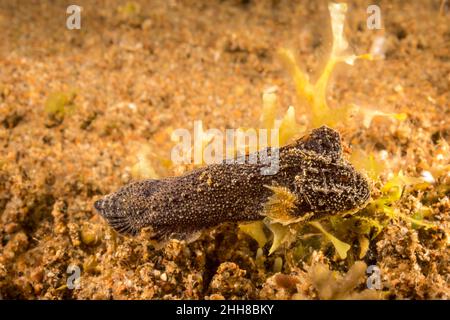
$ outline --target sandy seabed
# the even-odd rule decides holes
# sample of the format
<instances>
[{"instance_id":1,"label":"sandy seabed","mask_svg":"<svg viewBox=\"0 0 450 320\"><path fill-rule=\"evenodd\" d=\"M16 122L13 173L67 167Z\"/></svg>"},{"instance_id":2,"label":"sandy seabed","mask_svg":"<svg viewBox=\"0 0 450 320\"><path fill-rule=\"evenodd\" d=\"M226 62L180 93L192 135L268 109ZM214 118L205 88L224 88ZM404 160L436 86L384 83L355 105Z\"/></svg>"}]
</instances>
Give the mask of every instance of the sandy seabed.
<instances>
[{"instance_id":1,"label":"sandy seabed","mask_svg":"<svg viewBox=\"0 0 450 320\"><path fill-rule=\"evenodd\" d=\"M143 154L153 170L148 174L160 177L179 174L185 169L167 165L173 145L169 134L176 128L192 129L193 121L202 120L205 126L220 129L250 126L257 124L261 110L261 95L268 87L277 86L280 106L298 105L292 81L277 59L276 50L281 47L293 48L303 69L314 76L322 66L330 49L330 24L326 1L115 1L77 1L83 7L81 30L67 30L65 26L67 2L63 1L1 1L0 6L0 206L0 294L2 298L27 299L298 299L374 297L364 290L366 277L363 266L376 264L380 269L383 298L446 299L450 297L449 240L443 230L416 228L402 220L392 222L371 242L363 264L352 260L338 261L331 249L314 251L301 261L287 259L286 250L257 257L258 244L232 224L205 231L197 241L190 243L172 241L158 251L144 237L128 238L117 235L93 209L93 201L132 180L138 156ZM354 66L341 66L334 74L329 96L330 105L356 103L389 112L407 113L406 121L377 120L368 128L358 125L342 132L344 144L370 152L386 154L387 173L403 172L415 178L437 161L449 161L450 113L450 11L441 1L379 1L383 19L383 30L368 30L366 25L368 1L348 1L346 36L356 54L368 53L376 36L384 36L384 60L357 61ZM448 227L450 218L450 178L446 172L427 188L407 195L398 204L401 211L411 215L424 204L431 209L428 219ZM344 292L340 292L339 277L330 277L332 292L325 292L317 274L328 274L328 268L354 280L355 286ZM67 287L68 265L80 266L81 286L73 290ZM65 100L65 112L55 112L51 102Z\"/></svg>"}]
</instances>

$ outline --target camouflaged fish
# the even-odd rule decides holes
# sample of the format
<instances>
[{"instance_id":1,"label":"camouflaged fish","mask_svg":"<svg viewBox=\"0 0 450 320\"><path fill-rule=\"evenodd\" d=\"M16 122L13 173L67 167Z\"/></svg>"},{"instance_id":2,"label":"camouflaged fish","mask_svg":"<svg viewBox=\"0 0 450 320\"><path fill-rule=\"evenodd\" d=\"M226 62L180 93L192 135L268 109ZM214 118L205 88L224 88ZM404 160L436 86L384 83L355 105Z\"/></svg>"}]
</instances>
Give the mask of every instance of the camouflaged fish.
<instances>
[{"instance_id":1,"label":"camouflaged fish","mask_svg":"<svg viewBox=\"0 0 450 320\"><path fill-rule=\"evenodd\" d=\"M289 145L277 149L279 157L278 171L272 175L265 175L261 169L266 164L232 163L225 160L221 163L207 166L178 177L165 178L160 180L146 180L134 182L95 202L94 207L116 231L123 234L136 235L144 228L150 228L151 238L159 241L173 238L184 239L197 232L227 222L245 222L261 220L267 215L275 193L281 189L291 197L290 210L279 220L287 222L299 219L315 220L330 215L334 215L356 210L364 205L370 197L370 191L367 179L342 157L342 149L339 133L324 126L314 130L308 135ZM268 147L265 151L270 153L274 150Z\"/></svg>"}]
</instances>

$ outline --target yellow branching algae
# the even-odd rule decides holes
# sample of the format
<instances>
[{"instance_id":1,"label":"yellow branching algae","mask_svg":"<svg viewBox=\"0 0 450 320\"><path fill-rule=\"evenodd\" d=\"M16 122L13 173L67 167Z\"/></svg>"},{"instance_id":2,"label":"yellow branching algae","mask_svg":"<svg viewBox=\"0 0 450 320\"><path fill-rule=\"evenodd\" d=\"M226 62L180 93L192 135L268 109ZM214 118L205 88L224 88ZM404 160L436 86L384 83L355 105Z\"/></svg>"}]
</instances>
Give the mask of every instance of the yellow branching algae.
<instances>
[{"instance_id":1,"label":"yellow branching algae","mask_svg":"<svg viewBox=\"0 0 450 320\"><path fill-rule=\"evenodd\" d=\"M296 235L291 233L291 227L289 226L283 226L282 224L276 223L270 223L267 225L273 236L272 243L272 244L269 250L269 255L276 251L280 246L290 243L293 239L291 237Z\"/></svg>"},{"instance_id":2,"label":"yellow branching algae","mask_svg":"<svg viewBox=\"0 0 450 320\"><path fill-rule=\"evenodd\" d=\"M309 223L318 229L319 229L334 246L336 249L336 251L341 259L346 259L348 250L350 249L350 245L341 241L332 235L324 229L318 221L313 221Z\"/></svg>"},{"instance_id":3,"label":"yellow branching algae","mask_svg":"<svg viewBox=\"0 0 450 320\"><path fill-rule=\"evenodd\" d=\"M374 117L379 116L403 121L406 117L405 112L400 114L383 112L379 110L373 110L353 104L340 107L330 107L327 102L327 89L329 81L333 71L337 64L343 62L352 66L357 59L373 60L371 54L356 55L349 53L348 47L348 43L344 35L344 28L345 16L347 9L347 5L343 3L329 3L329 9L331 20L333 43L329 58L325 65L319 78L315 83L311 83L309 76L301 70L296 61L294 53L290 50L284 48L279 50L278 53L283 64L293 79L299 102L307 103L311 127L317 127L323 125L334 127L339 124L347 123L352 114L361 114L363 118L363 125L368 129Z\"/></svg>"},{"instance_id":4,"label":"yellow branching algae","mask_svg":"<svg viewBox=\"0 0 450 320\"><path fill-rule=\"evenodd\" d=\"M254 239L256 240L260 248L264 247L264 246L267 242L268 241L264 231L264 225L262 221L258 221L254 222L245 224L240 224L239 227L241 231L249 235Z\"/></svg>"},{"instance_id":5,"label":"yellow branching algae","mask_svg":"<svg viewBox=\"0 0 450 320\"><path fill-rule=\"evenodd\" d=\"M294 55L291 50L283 49L279 50L279 54L285 66L293 78L297 94L301 101L306 101L310 107L311 126L316 127L322 125L334 126L338 123L344 123L347 119L354 106L349 106L330 108L327 102L327 85L333 70L338 63L343 62L352 65L356 59L372 59L371 55L367 54L358 56L348 53L348 44L344 36L344 30L345 14L347 10L347 5L342 3L338 4L330 2L329 7L332 28L333 44L329 58L321 74L316 83L312 84L308 76L298 66Z\"/></svg>"}]
</instances>

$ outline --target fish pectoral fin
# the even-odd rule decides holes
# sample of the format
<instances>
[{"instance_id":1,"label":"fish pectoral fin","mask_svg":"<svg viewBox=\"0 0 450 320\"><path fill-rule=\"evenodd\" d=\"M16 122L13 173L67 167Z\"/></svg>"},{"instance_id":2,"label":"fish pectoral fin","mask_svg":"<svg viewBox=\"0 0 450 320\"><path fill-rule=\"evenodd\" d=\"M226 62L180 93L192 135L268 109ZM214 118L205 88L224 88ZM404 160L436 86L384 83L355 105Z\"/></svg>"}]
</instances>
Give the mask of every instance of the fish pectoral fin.
<instances>
[{"instance_id":1,"label":"fish pectoral fin","mask_svg":"<svg viewBox=\"0 0 450 320\"><path fill-rule=\"evenodd\" d=\"M265 187L271 190L273 193L267 200L263 207L262 215L267 217L274 221L276 221L285 224L282 222L291 220L294 218L298 218L293 215L293 211L297 208L297 196L293 193L286 187L282 186L265 186Z\"/></svg>"}]
</instances>

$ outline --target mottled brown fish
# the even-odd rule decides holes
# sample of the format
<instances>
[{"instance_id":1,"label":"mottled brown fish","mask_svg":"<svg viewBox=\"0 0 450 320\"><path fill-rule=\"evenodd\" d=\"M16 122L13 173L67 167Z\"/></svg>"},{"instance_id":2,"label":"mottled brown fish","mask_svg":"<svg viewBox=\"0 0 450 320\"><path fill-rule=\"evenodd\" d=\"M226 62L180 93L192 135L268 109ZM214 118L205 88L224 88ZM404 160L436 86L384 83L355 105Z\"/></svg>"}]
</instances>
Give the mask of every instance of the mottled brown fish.
<instances>
[{"instance_id":1,"label":"mottled brown fish","mask_svg":"<svg viewBox=\"0 0 450 320\"><path fill-rule=\"evenodd\" d=\"M282 188L290 193L294 199L293 209L288 213L293 219L305 217L315 220L328 215L338 214L357 209L363 206L371 196L368 183L364 176L356 171L350 163L343 159L339 133L324 126L312 131L311 134L279 149L279 164L278 173L271 175L264 175L261 170L266 165L262 163L253 164L245 163L223 163L211 165L192 171L182 176L155 180L146 180L134 182L95 202L94 207L108 222L114 229L123 234L136 235L144 228L150 227L152 240L166 240L172 238L185 239L197 231L213 227L225 222L242 222L260 220L264 218L263 212L267 209L266 202L274 195L274 188Z\"/></svg>"}]
</instances>

